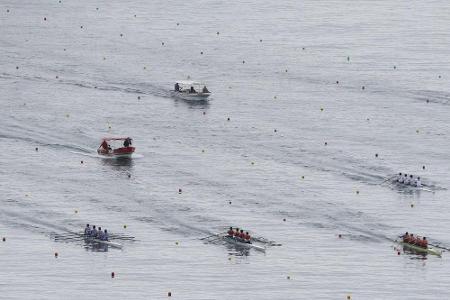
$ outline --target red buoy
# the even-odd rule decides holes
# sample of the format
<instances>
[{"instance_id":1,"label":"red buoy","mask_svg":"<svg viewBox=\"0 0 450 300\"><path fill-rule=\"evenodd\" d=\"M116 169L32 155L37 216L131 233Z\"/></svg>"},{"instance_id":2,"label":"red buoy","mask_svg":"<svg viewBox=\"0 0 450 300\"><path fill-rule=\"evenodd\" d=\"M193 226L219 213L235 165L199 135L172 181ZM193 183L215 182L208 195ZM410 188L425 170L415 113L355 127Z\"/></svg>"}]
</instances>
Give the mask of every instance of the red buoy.
<instances>
[{"instance_id":1,"label":"red buoy","mask_svg":"<svg viewBox=\"0 0 450 300\"><path fill-rule=\"evenodd\" d=\"M168 297L171 297L172 295L170 291L168 293Z\"/></svg>"},{"instance_id":2,"label":"red buoy","mask_svg":"<svg viewBox=\"0 0 450 300\"><path fill-rule=\"evenodd\" d=\"M56 251L54 254L55 258L59 257L58 256L58 253Z\"/></svg>"},{"instance_id":3,"label":"red buoy","mask_svg":"<svg viewBox=\"0 0 450 300\"><path fill-rule=\"evenodd\" d=\"M111 274L112 279L113 278L115 277L115 273L113 271Z\"/></svg>"}]
</instances>

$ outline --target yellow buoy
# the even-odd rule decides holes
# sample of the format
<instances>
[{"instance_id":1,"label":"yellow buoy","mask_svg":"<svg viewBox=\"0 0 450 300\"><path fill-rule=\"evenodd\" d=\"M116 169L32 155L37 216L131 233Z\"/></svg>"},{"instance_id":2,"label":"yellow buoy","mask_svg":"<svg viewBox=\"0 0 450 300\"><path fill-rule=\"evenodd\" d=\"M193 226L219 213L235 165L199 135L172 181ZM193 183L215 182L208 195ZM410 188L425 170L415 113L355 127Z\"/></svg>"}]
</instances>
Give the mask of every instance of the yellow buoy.
<instances>
[{"instance_id":1,"label":"yellow buoy","mask_svg":"<svg viewBox=\"0 0 450 300\"><path fill-rule=\"evenodd\" d=\"M126 229L127 227L127 225L123 225L123 228Z\"/></svg>"}]
</instances>

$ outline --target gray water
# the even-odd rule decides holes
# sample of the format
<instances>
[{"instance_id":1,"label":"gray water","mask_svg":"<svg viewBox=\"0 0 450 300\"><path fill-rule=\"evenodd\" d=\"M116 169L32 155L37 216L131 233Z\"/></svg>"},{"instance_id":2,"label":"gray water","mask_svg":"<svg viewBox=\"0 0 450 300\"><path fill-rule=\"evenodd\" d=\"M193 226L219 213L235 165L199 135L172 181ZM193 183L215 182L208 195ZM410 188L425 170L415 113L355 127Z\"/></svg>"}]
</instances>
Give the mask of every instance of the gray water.
<instances>
[{"instance_id":1,"label":"gray water","mask_svg":"<svg viewBox=\"0 0 450 300\"><path fill-rule=\"evenodd\" d=\"M0 243L0 299L167 299L170 291L173 299L348 299L450 299L448 253L444 251L442 258L406 253L393 242L404 230L426 236L433 242L449 247L449 116L450 6L447 1L115 1L69 1L3 0L0 4L0 153L0 236L7 240ZM222 231L228 226L242 227L283 245L268 247L266 252L247 251L216 241L208 242L200 238ZM97 249L79 239L60 240L82 230L86 223L97 224L116 234L136 237L132 240L114 240L123 244L123 249ZM130 162L98 158L96 150L103 136L132 136L137 153ZM188 78L205 82L213 94L208 103L191 103L169 97L175 80ZM410 192L381 183L389 176L400 171L419 175L432 191Z\"/></svg>"}]
</instances>

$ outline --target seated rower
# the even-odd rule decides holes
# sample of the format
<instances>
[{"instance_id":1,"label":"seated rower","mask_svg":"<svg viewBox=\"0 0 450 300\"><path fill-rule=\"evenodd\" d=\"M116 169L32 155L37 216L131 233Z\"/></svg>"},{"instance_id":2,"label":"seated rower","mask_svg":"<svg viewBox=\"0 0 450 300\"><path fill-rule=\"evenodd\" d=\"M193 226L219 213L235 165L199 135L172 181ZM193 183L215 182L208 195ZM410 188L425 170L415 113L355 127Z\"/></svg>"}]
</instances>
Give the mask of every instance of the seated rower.
<instances>
[{"instance_id":1,"label":"seated rower","mask_svg":"<svg viewBox=\"0 0 450 300\"><path fill-rule=\"evenodd\" d=\"M84 230L84 234L85 236L89 236L91 231L90 226L91 225L87 224Z\"/></svg>"},{"instance_id":2,"label":"seated rower","mask_svg":"<svg viewBox=\"0 0 450 300\"><path fill-rule=\"evenodd\" d=\"M236 228L235 232L234 233L234 237L237 238L239 237L239 228Z\"/></svg>"},{"instance_id":3,"label":"seated rower","mask_svg":"<svg viewBox=\"0 0 450 300\"><path fill-rule=\"evenodd\" d=\"M203 93L209 93L209 91L205 85L202 90Z\"/></svg>"},{"instance_id":4,"label":"seated rower","mask_svg":"<svg viewBox=\"0 0 450 300\"><path fill-rule=\"evenodd\" d=\"M403 184L408 185L409 183L409 178L407 174L405 174L404 177Z\"/></svg>"},{"instance_id":5,"label":"seated rower","mask_svg":"<svg viewBox=\"0 0 450 300\"><path fill-rule=\"evenodd\" d=\"M417 177L415 181L415 186L417 187L421 187L422 186L420 177Z\"/></svg>"},{"instance_id":6,"label":"seated rower","mask_svg":"<svg viewBox=\"0 0 450 300\"><path fill-rule=\"evenodd\" d=\"M400 183L403 181L403 177L401 171L397 176L396 181Z\"/></svg>"},{"instance_id":7,"label":"seated rower","mask_svg":"<svg viewBox=\"0 0 450 300\"><path fill-rule=\"evenodd\" d=\"M103 235L104 236L100 239L104 241L109 241L109 235L106 229L104 229Z\"/></svg>"},{"instance_id":8,"label":"seated rower","mask_svg":"<svg viewBox=\"0 0 450 300\"><path fill-rule=\"evenodd\" d=\"M239 234L239 238L243 240L245 240L245 234L243 230L241 229Z\"/></svg>"},{"instance_id":9,"label":"seated rower","mask_svg":"<svg viewBox=\"0 0 450 300\"><path fill-rule=\"evenodd\" d=\"M100 240L102 240L104 235L102 230L100 226L98 229L98 232L96 238Z\"/></svg>"},{"instance_id":10,"label":"seated rower","mask_svg":"<svg viewBox=\"0 0 450 300\"><path fill-rule=\"evenodd\" d=\"M422 242L422 247L427 248L428 248L428 242L426 238L427 237L423 237Z\"/></svg>"},{"instance_id":11,"label":"seated rower","mask_svg":"<svg viewBox=\"0 0 450 300\"><path fill-rule=\"evenodd\" d=\"M245 237L244 238L247 243L250 243L251 239L251 237L247 231L245 234Z\"/></svg>"},{"instance_id":12,"label":"seated rower","mask_svg":"<svg viewBox=\"0 0 450 300\"><path fill-rule=\"evenodd\" d=\"M90 236L95 238L97 235L97 230L95 225L93 225L93 227L91 231L90 232Z\"/></svg>"},{"instance_id":13,"label":"seated rower","mask_svg":"<svg viewBox=\"0 0 450 300\"><path fill-rule=\"evenodd\" d=\"M408 243L409 241L409 234L407 231L403 236L403 242Z\"/></svg>"},{"instance_id":14,"label":"seated rower","mask_svg":"<svg viewBox=\"0 0 450 300\"><path fill-rule=\"evenodd\" d=\"M227 232L228 236L233 237L234 236L234 232L232 227L231 226Z\"/></svg>"},{"instance_id":15,"label":"seated rower","mask_svg":"<svg viewBox=\"0 0 450 300\"><path fill-rule=\"evenodd\" d=\"M413 185L415 185L415 181L413 175L410 175L409 182L408 181L409 185L415 186Z\"/></svg>"}]
</instances>

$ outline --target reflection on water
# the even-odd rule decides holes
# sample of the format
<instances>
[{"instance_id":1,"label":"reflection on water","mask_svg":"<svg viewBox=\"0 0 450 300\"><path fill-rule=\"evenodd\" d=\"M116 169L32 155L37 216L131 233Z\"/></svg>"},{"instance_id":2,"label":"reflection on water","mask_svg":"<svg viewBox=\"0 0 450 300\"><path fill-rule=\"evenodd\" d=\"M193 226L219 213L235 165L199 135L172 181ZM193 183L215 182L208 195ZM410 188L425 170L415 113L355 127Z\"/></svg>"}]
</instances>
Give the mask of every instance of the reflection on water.
<instances>
[{"instance_id":1,"label":"reflection on water","mask_svg":"<svg viewBox=\"0 0 450 300\"><path fill-rule=\"evenodd\" d=\"M184 105L191 109L208 109L210 105L210 101L208 100L192 100L178 99L178 98L174 100L175 106L182 105Z\"/></svg>"},{"instance_id":2,"label":"reflection on water","mask_svg":"<svg viewBox=\"0 0 450 300\"><path fill-rule=\"evenodd\" d=\"M121 171L130 171L134 165L134 162L132 158L121 157L119 158L111 158L107 157L109 158L102 158L101 161L102 165L107 166L111 166L114 170Z\"/></svg>"}]
</instances>

